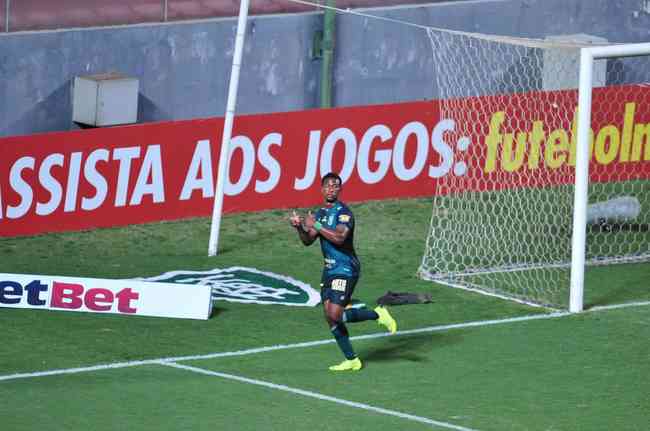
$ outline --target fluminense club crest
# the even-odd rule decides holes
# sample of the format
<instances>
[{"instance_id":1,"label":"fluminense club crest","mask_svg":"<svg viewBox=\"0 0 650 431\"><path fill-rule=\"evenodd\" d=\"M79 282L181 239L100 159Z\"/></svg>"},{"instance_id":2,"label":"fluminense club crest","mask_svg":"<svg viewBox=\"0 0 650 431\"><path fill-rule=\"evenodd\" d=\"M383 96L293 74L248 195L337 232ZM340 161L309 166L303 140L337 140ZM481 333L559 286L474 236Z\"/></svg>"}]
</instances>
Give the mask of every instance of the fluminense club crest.
<instances>
[{"instance_id":1,"label":"fluminense club crest","mask_svg":"<svg viewBox=\"0 0 650 431\"><path fill-rule=\"evenodd\" d=\"M201 271L179 270L167 272L158 276L138 279L145 281L186 284L207 285L211 286L213 300L224 300L234 302L265 304L279 304L299 306L316 306L320 301L320 294L308 284L287 276L245 267L231 267L223 269L216 268L211 270Z\"/></svg>"}]
</instances>

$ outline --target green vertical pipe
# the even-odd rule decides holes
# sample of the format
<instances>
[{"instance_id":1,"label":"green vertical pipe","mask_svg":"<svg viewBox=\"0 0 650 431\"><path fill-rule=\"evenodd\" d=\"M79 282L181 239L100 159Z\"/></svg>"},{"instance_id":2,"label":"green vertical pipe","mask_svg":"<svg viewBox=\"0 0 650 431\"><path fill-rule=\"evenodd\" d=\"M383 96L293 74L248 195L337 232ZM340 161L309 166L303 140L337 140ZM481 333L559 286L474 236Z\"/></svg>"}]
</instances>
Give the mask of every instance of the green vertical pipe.
<instances>
[{"instance_id":1,"label":"green vertical pipe","mask_svg":"<svg viewBox=\"0 0 650 431\"><path fill-rule=\"evenodd\" d=\"M5 32L9 33L10 29L10 18L11 6L11 2L10 0L6 0L5 7L5 24L4 22Z\"/></svg>"},{"instance_id":2,"label":"green vertical pipe","mask_svg":"<svg viewBox=\"0 0 650 431\"><path fill-rule=\"evenodd\" d=\"M323 35L322 46L323 50L321 74L320 100L321 104L321 108L330 108L332 105L332 74L334 50L335 20L336 10L328 8L324 11ZM336 7L336 0L327 0L326 5L332 8Z\"/></svg>"}]
</instances>

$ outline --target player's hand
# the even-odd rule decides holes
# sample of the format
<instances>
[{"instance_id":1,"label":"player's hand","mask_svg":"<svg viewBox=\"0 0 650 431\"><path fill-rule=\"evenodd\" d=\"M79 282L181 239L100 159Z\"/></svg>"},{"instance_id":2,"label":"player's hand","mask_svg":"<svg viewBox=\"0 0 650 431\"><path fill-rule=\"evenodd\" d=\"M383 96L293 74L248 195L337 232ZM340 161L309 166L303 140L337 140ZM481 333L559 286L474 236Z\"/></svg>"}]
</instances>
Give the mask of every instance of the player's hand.
<instances>
[{"instance_id":1,"label":"player's hand","mask_svg":"<svg viewBox=\"0 0 650 431\"><path fill-rule=\"evenodd\" d=\"M315 221L316 221L311 211L309 211L307 216L305 219L305 226L308 230L309 229L313 228Z\"/></svg>"},{"instance_id":2,"label":"player's hand","mask_svg":"<svg viewBox=\"0 0 650 431\"><path fill-rule=\"evenodd\" d=\"M290 223L292 226L297 228L298 227L301 225L301 217L294 210L289 218Z\"/></svg>"}]
</instances>

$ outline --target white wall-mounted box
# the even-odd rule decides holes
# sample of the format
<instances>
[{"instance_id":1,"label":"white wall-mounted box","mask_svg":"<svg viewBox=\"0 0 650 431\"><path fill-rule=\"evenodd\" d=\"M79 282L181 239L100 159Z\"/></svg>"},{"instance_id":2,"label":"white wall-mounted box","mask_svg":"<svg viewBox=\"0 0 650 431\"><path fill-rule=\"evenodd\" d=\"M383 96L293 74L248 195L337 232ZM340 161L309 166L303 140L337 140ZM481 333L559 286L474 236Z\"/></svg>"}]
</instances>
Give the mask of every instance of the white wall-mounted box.
<instances>
[{"instance_id":1,"label":"white wall-mounted box","mask_svg":"<svg viewBox=\"0 0 650 431\"><path fill-rule=\"evenodd\" d=\"M127 77L118 73L101 74L75 77L73 92L73 122L95 127L137 123L139 81L135 78Z\"/></svg>"},{"instance_id":2,"label":"white wall-mounted box","mask_svg":"<svg viewBox=\"0 0 650 431\"><path fill-rule=\"evenodd\" d=\"M564 35L548 36L545 40L552 43L559 42L558 47L544 50L544 62L542 74L543 90L550 91L572 89L577 89L579 85L580 57L580 48L607 44L608 40L597 36L585 34L575 34L571 35ZM593 88L606 86L607 60L605 59L594 60L593 71Z\"/></svg>"}]
</instances>

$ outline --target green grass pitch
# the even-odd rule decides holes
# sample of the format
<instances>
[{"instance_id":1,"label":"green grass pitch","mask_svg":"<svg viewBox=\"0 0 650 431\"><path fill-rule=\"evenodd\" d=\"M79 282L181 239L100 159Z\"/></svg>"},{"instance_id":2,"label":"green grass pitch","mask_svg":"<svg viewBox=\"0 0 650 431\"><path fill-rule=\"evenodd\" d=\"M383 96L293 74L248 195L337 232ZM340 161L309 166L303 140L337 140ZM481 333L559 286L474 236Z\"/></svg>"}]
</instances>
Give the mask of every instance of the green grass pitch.
<instances>
[{"instance_id":1,"label":"green grass pitch","mask_svg":"<svg viewBox=\"0 0 650 431\"><path fill-rule=\"evenodd\" d=\"M650 263L587 268L586 304L604 306L634 302L638 305L569 315L548 315L549 311L422 281L415 276L423 252L432 206L428 198L351 204L357 218L356 246L364 267L355 297L371 305L388 290L432 293L434 303L391 307L399 326L397 335L386 336L373 321L348 325L354 344L366 367L360 372L333 374L326 367L342 359L318 308L216 302L212 319L202 321L1 308L0 397L3 401L1 428L8 430L294 430L449 429L485 431L522 430L646 430L650 421L650 342ZM116 278L151 276L178 269L202 270L240 265L276 272L318 286L322 261L318 244L304 248L286 220L287 211L228 215L223 219L220 254L213 258L207 257L208 218L84 232L0 240L0 272ZM2 379L10 375L111 364L134 365L57 375ZM212 354L209 358L158 363L150 360ZM148 361L138 367L130 361Z\"/></svg>"}]
</instances>

